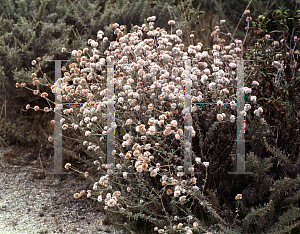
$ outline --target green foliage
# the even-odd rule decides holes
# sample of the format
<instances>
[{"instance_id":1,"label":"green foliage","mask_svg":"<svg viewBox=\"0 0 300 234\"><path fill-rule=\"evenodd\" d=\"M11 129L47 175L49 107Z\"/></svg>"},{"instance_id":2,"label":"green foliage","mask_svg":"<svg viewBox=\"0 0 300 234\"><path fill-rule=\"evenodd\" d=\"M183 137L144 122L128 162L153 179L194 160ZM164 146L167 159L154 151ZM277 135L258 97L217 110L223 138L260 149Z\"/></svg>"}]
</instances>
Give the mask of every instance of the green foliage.
<instances>
[{"instance_id":1,"label":"green foliage","mask_svg":"<svg viewBox=\"0 0 300 234\"><path fill-rule=\"evenodd\" d=\"M252 33L258 39L256 44L249 47L245 56L246 59L250 60L247 65L246 73L249 81L259 81L259 87L254 89L253 95L257 95L258 99L257 102L263 107L267 114L265 119L272 127L273 133L278 136L276 139L276 145L295 156L299 155L299 131L297 127L299 123L296 110L300 109L299 102L300 98L299 93L300 82L299 75L299 61L299 40L293 37L299 38L299 24L297 21L299 17L297 11L293 12L283 8L281 8L265 16L261 15L252 23Z\"/></svg>"}]
</instances>

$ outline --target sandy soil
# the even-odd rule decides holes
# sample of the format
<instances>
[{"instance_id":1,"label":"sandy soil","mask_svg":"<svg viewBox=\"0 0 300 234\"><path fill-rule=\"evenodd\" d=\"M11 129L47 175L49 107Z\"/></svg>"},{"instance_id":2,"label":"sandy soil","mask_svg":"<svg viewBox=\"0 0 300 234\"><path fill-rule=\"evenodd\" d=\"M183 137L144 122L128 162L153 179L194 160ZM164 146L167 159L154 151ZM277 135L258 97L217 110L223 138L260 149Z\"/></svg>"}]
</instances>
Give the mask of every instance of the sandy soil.
<instances>
[{"instance_id":1,"label":"sandy soil","mask_svg":"<svg viewBox=\"0 0 300 234\"><path fill-rule=\"evenodd\" d=\"M50 175L45 173L45 164L40 156L20 147L13 146L8 148L0 149L0 234L9 234L13 233L20 234L51 233L74 233L78 234L95 233L126 233L126 231L116 224L111 224L106 216L103 207L98 203L84 196L78 199L73 198L73 194L82 190L92 189L89 182L73 174L63 175Z\"/></svg>"}]
</instances>

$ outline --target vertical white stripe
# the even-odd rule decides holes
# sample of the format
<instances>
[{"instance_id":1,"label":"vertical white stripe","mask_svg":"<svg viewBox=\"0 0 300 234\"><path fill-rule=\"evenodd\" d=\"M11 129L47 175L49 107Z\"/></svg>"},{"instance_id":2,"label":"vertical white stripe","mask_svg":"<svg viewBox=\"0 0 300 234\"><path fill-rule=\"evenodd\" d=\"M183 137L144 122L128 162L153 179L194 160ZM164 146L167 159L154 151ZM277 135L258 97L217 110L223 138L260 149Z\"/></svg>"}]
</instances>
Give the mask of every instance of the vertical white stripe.
<instances>
[{"instance_id":1,"label":"vertical white stripe","mask_svg":"<svg viewBox=\"0 0 300 234\"><path fill-rule=\"evenodd\" d=\"M244 64L242 59L238 59L237 62L237 79L238 77L237 84L237 148L236 152L237 156L237 173L245 173L245 147L244 126L244 109L245 103L244 96Z\"/></svg>"},{"instance_id":2,"label":"vertical white stripe","mask_svg":"<svg viewBox=\"0 0 300 234\"><path fill-rule=\"evenodd\" d=\"M115 148L115 134L114 121L115 117L114 106L114 80L113 82L114 76L114 61L112 61L109 57L107 60L107 129L107 160L108 170L112 170L113 174L114 173L115 163L115 159L113 154L112 156L112 152Z\"/></svg>"},{"instance_id":3,"label":"vertical white stripe","mask_svg":"<svg viewBox=\"0 0 300 234\"><path fill-rule=\"evenodd\" d=\"M191 86L192 84L190 76L191 74L191 61L186 59L185 62L185 94L184 115L184 147L183 145L184 151L184 166L185 174L191 174L191 172L187 169L192 166L191 151L192 153L192 141L191 130L192 126L191 109L192 104L191 101Z\"/></svg>"}]
</instances>

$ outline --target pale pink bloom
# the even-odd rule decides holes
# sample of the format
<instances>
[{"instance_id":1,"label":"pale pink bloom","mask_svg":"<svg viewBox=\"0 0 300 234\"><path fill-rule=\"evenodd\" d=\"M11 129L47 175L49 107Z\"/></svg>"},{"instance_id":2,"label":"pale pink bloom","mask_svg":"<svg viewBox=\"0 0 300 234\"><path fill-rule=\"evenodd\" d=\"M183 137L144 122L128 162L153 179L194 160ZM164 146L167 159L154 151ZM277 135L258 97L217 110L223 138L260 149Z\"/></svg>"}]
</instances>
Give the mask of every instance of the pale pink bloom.
<instances>
[{"instance_id":1,"label":"pale pink bloom","mask_svg":"<svg viewBox=\"0 0 300 234\"><path fill-rule=\"evenodd\" d=\"M179 180L173 179L172 181L172 185L175 185L178 181Z\"/></svg>"},{"instance_id":2,"label":"pale pink bloom","mask_svg":"<svg viewBox=\"0 0 300 234\"><path fill-rule=\"evenodd\" d=\"M148 108L149 110L153 110L154 106L151 102L148 106Z\"/></svg>"},{"instance_id":3,"label":"pale pink bloom","mask_svg":"<svg viewBox=\"0 0 300 234\"><path fill-rule=\"evenodd\" d=\"M172 125L170 126L177 127L177 121L176 120L172 120L170 124Z\"/></svg>"},{"instance_id":4,"label":"pale pink bloom","mask_svg":"<svg viewBox=\"0 0 300 234\"><path fill-rule=\"evenodd\" d=\"M39 82L39 80L37 79L33 79L32 83L33 85L37 85ZM56 91L52 92L55 93L55 92Z\"/></svg>"},{"instance_id":5,"label":"pale pink bloom","mask_svg":"<svg viewBox=\"0 0 300 234\"><path fill-rule=\"evenodd\" d=\"M34 66L36 65L36 60L32 60L31 64Z\"/></svg>"},{"instance_id":6,"label":"pale pink bloom","mask_svg":"<svg viewBox=\"0 0 300 234\"><path fill-rule=\"evenodd\" d=\"M136 168L137 172L142 172L143 170L142 166L139 166Z\"/></svg>"},{"instance_id":7,"label":"pale pink bloom","mask_svg":"<svg viewBox=\"0 0 300 234\"><path fill-rule=\"evenodd\" d=\"M153 136L154 134L155 136L156 131L155 126L151 126L148 130L148 133Z\"/></svg>"},{"instance_id":8,"label":"pale pink bloom","mask_svg":"<svg viewBox=\"0 0 300 234\"><path fill-rule=\"evenodd\" d=\"M209 162L203 162L203 164L206 168L207 167L209 166Z\"/></svg>"},{"instance_id":9,"label":"pale pink bloom","mask_svg":"<svg viewBox=\"0 0 300 234\"><path fill-rule=\"evenodd\" d=\"M186 200L186 196L182 196L179 198L180 202L184 202Z\"/></svg>"},{"instance_id":10,"label":"pale pink bloom","mask_svg":"<svg viewBox=\"0 0 300 234\"><path fill-rule=\"evenodd\" d=\"M220 24L225 24L226 22L226 20L220 20Z\"/></svg>"},{"instance_id":11,"label":"pale pink bloom","mask_svg":"<svg viewBox=\"0 0 300 234\"><path fill-rule=\"evenodd\" d=\"M223 88L220 92L220 94L226 93L224 94L229 94L229 91L226 87L224 90Z\"/></svg>"},{"instance_id":12,"label":"pale pink bloom","mask_svg":"<svg viewBox=\"0 0 300 234\"><path fill-rule=\"evenodd\" d=\"M222 100L218 100L217 103L218 106L223 106L224 104Z\"/></svg>"},{"instance_id":13,"label":"pale pink bloom","mask_svg":"<svg viewBox=\"0 0 300 234\"><path fill-rule=\"evenodd\" d=\"M232 110L236 109L236 105L235 101L231 101L230 103L231 109L234 109Z\"/></svg>"},{"instance_id":14,"label":"pale pink bloom","mask_svg":"<svg viewBox=\"0 0 300 234\"><path fill-rule=\"evenodd\" d=\"M234 68L238 67L237 66L236 63L232 62L230 64L229 62L229 67Z\"/></svg>"},{"instance_id":15,"label":"pale pink bloom","mask_svg":"<svg viewBox=\"0 0 300 234\"><path fill-rule=\"evenodd\" d=\"M145 150L150 150L151 148L151 144L146 144L144 147Z\"/></svg>"},{"instance_id":16,"label":"pale pink bloom","mask_svg":"<svg viewBox=\"0 0 300 234\"><path fill-rule=\"evenodd\" d=\"M196 158L195 159L196 163L199 164L201 163L201 159L202 158L198 157Z\"/></svg>"},{"instance_id":17,"label":"pale pink bloom","mask_svg":"<svg viewBox=\"0 0 300 234\"><path fill-rule=\"evenodd\" d=\"M172 109L175 109L177 105L176 103L172 103L171 106Z\"/></svg>"},{"instance_id":18,"label":"pale pink bloom","mask_svg":"<svg viewBox=\"0 0 300 234\"><path fill-rule=\"evenodd\" d=\"M257 97L255 96L251 96L250 99L252 102L256 102Z\"/></svg>"},{"instance_id":19,"label":"pale pink bloom","mask_svg":"<svg viewBox=\"0 0 300 234\"><path fill-rule=\"evenodd\" d=\"M193 227L197 227L198 225L197 221L196 223L195 221L193 224Z\"/></svg>"},{"instance_id":20,"label":"pale pink bloom","mask_svg":"<svg viewBox=\"0 0 300 234\"><path fill-rule=\"evenodd\" d=\"M190 179L190 182L196 184L197 178L194 177Z\"/></svg>"},{"instance_id":21,"label":"pale pink bloom","mask_svg":"<svg viewBox=\"0 0 300 234\"><path fill-rule=\"evenodd\" d=\"M175 191L174 192L174 197L179 197L180 196L180 192L181 191L177 190Z\"/></svg>"},{"instance_id":22,"label":"pale pink bloom","mask_svg":"<svg viewBox=\"0 0 300 234\"><path fill-rule=\"evenodd\" d=\"M27 104L26 107L27 111L30 107L30 104Z\"/></svg>"},{"instance_id":23,"label":"pale pink bloom","mask_svg":"<svg viewBox=\"0 0 300 234\"><path fill-rule=\"evenodd\" d=\"M134 109L135 111L139 111L140 110L140 106L135 106Z\"/></svg>"},{"instance_id":24,"label":"pale pink bloom","mask_svg":"<svg viewBox=\"0 0 300 234\"><path fill-rule=\"evenodd\" d=\"M170 20L169 22L168 20L168 25L175 25L175 21L174 20Z\"/></svg>"},{"instance_id":25,"label":"pale pink bloom","mask_svg":"<svg viewBox=\"0 0 300 234\"><path fill-rule=\"evenodd\" d=\"M48 97L48 93L44 92L42 94L41 92L41 97L46 98L44 97Z\"/></svg>"},{"instance_id":26,"label":"pale pink bloom","mask_svg":"<svg viewBox=\"0 0 300 234\"><path fill-rule=\"evenodd\" d=\"M204 69L203 72L204 74L209 75L210 74L210 70L208 69Z\"/></svg>"},{"instance_id":27,"label":"pale pink bloom","mask_svg":"<svg viewBox=\"0 0 300 234\"><path fill-rule=\"evenodd\" d=\"M255 81L253 81L252 84L258 86L259 86L259 82Z\"/></svg>"},{"instance_id":28,"label":"pale pink bloom","mask_svg":"<svg viewBox=\"0 0 300 234\"><path fill-rule=\"evenodd\" d=\"M125 154L125 159L129 159L131 157L131 153L129 152Z\"/></svg>"},{"instance_id":29,"label":"pale pink bloom","mask_svg":"<svg viewBox=\"0 0 300 234\"><path fill-rule=\"evenodd\" d=\"M176 29L176 34L177 36L181 36L182 34L182 30L178 29L177 31Z\"/></svg>"},{"instance_id":30,"label":"pale pink bloom","mask_svg":"<svg viewBox=\"0 0 300 234\"><path fill-rule=\"evenodd\" d=\"M157 170L155 168L152 172L151 170L150 176L153 177L157 176Z\"/></svg>"},{"instance_id":31,"label":"pale pink bloom","mask_svg":"<svg viewBox=\"0 0 300 234\"><path fill-rule=\"evenodd\" d=\"M36 111L40 110L39 109L39 106L35 106L34 109Z\"/></svg>"},{"instance_id":32,"label":"pale pink bloom","mask_svg":"<svg viewBox=\"0 0 300 234\"><path fill-rule=\"evenodd\" d=\"M70 163L66 163L65 166L66 169L70 169L68 168L72 166L71 165Z\"/></svg>"},{"instance_id":33,"label":"pale pink bloom","mask_svg":"<svg viewBox=\"0 0 300 234\"><path fill-rule=\"evenodd\" d=\"M203 84L208 80L208 76L204 74L204 75L201 76L201 81Z\"/></svg>"},{"instance_id":34,"label":"pale pink bloom","mask_svg":"<svg viewBox=\"0 0 300 234\"><path fill-rule=\"evenodd\" d=\"M171 134L172 132L171 127L166 127L166 128L163 133L165 136Z\"/></svg>"},{"instance_id":35,"label":"pale pink bloom","mask_svg":"<svg viewBox=\"0 0 300 234\"><path fill-rule=\"evenodd\" d=\"M84 54L88 52L89 49L88 48L84 48L83 51Z\"/></svg>"},{"instance_id":36,"label":"pale pink bloom","mask_svg":"<svg viewBox=\"0 0 300 234\"><path fill-rule=\"evenodd\" d=\"M78 193L76 193L73 195L76 200L78 198L82 196Z\"/></svg>"},{"instance_id":37,"label":"pale pink bloom","mask_svg":"<svg viewBox=\"0 0 300 234\"><path fill-rule=\"evenodd\" d=\"M244 88L244 93L247 94L251 93L252 91L252 89L247 87Z\"/></svg>"},{"instance_id":38,"label":"pale pink bloom","mask_svg":"<svg viewBox=\"0 0 300 234\"><path fill-rule=\"evenodd\" d=\"M66 130L68 127L67 123L66 125L65 123L62 127L63 130Z\"/></svg>"},{"instance_id":39,"label":"pale pink bloom","mask_svg":"<svg viewBox=\"0 0 300 234\"><path fill-rule=\"evenodd\" d=\"M140 151L139 150L135 150L133 153L134 156L138 156L140 153Z\"/></svg>"},{"instance_id":40,"label":"pale pink bloom","mask_svg":"<svg viewBox=\"0 0 300 234\"><path fill-rule=\"evenodd\" d=\"M215 88L216 84L215 82L212 82L208 84L209 89L211 90Z\"/></svg>"},{"instance_id":41,"label":"pale pink bloom","mask_svg":"<svg viewBox=\"0 0 300 234\"><path fill-rule=\"evenodd\" d=\"M34 90L33 94L36 95L39 93L39 90Z\"/></svg>"},{"instance_id":42,"label":"pale pink bloom","mask_svg":"<svg viewBox=\"0 0 300 234\"><path fill-rule=\"evenodd\" d=\"M251 109L251 105L249 104L245 104L244 109L246 111L250 110Z\"/></svg>"},{"instance_id":43,"label":"pale pink bloom","mask_svg":"<svg viewBox=\"0 0 300 234\"><path fill-rule=\"evenodd\" d=\"M256 109L255 111L254 109L254 113L258 118L260 116L260 112Z\"/></svg>"},{"instance_id":44,"label":"pale pink bloom","mask_svg":"<svg viewBox=\"0 0 300 234\"><path fill-rule=\"evenodd\" d=\"M126 178L127 178L128 172L123 172L123 177Z\"/></svg>"},{"instance_id":45,"label":"pale pink bloom","mask_svg":"<svg viewBox=\"0 0 300 234\"><path fill-rule=\"evenodd\" d=\"M113 194L113 196L120 196L121 194L121 192L119 191L115 191Z\"/></svg>"},{"instance_id":46,"label":"pale pink bloom","mask_svg":"<svg viewBox=\"0 0 300 234\"><path fill-rule=\"evenodd\" d=\"M132 119L127 119L125 125L129 125L133 123Z\"/></svg>"},{"instance_id":47,"label":"pale pink bloom","mask_svg":"<svg viewBox=\"0 0 300 234\"><path fill-rule=\"evenodd\" d=\"M148 122L149 125L154 125L155 123L155 119L153 117L149 119Z\"/></svg>"},{"instance_id":48,"label":"pale pink bloom","mask_svg":"<svg viewBox=\"0 0 300 234\"><path fill-rule=\"evenodd\" d=\"M217 114L217 119L218 121L222 121L223 119L223 115L221 114Z\"/></svg>"},{"instance_id":49,"label":"pale pink bloom","mask_svg":"<svg viewBox=\"0 0 300 234\"><path fill-rule=\"evenodd\" d=\"M141 133L144 132L145 132L145 126L146 125L142 124L136 127L136 131Z\"/></svg>"},{"instance_id":50,"label":"pale pink bloom","mask_svg":"<svg viewBox=\"0 0 300 234\"><path fill-rule=\"evenodd\" d=\"M230 116L230 121L233 122L235 122L235 116L233 115Z\"/></svg>"},{"instance_id":51,"label":"pale pink bloom","mask_svg":"<svg viewBox=\"0 0 300 234\"><path fill-rule=\"evenodd\" d=\"M182 222L181 224L180 222L177 226L178 229L181 229L183 226Z\"/></svg>"}]
</instances>

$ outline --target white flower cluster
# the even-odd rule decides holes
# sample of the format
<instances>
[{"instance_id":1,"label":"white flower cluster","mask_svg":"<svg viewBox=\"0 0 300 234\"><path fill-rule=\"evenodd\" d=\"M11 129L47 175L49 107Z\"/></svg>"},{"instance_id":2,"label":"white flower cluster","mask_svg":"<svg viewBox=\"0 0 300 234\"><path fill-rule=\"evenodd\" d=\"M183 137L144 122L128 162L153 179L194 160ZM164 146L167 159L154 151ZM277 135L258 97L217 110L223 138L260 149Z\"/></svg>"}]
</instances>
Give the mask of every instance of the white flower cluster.
<instances>
[{"instance_id":1,"label":"white flower cluster","mask_svg":"<svg viewBox=\"0 0 300 234\"><path fill-rule=\"evenodd\" d=\"M87 49L72 51L72 56L75 56L80 65L74 63L69 66L71 72L65 72L61 82L63 100L89 101L89 103L70 111L63 111L67 115L79 110L77 117L81 120L71 126L76 130L79 126L83 130L84 136L89 138L100 135L100 146L105 140L105 135L109 135L110 131L116 129L119 135L120 143L122 153L117 154L115 149L112 154L121 156L116 167L120 173L123 181L136 180L145 175L154 180L161 176L161 184L165 186L167 195L172 195L184 204L195 192L200 190L197 178L188 175L183 170L183 166L179 165L175 166L174 178L167 173L171 165L161 165L163 156L173 159L172 149L164 149L166 141L170 139L178 143L183 139L184 131L190 131L193 138L197 134L192 126L181 128L182 123L179 119L190 112L196 112L196 108L185 107L183 103L186 97L186 87L191 87L192 102L202 102L207 93L220 108L230 101L231 112L236 112L237 107L231 88L236 81L237 65L235 60L240 54L243 41L237 40L226 47L220 37L220 30L217 26L212 35L217 42L210 51L205 51L202 43L190 45L185 52L185 46L180 38L183 30L177 29L175 35L169 35L164 29L158 28L154 29L155 15L147 18L147 24L133 27L133 32L124 35L124 26L120 26L116 23L110 25L117 37L116 41L110 42L104 56L114 63L113 72L106 64L106 60L98 50L98 44L102 45L109 40L100 29L97 34L99 42L89 39L88 43L92 48L91 52ZM104 195L102 191L96 200L105 203L106 207L118 207L121 202L120 192L108 193ZM114 176L111 171L94 183L93 190L111 190ZM122 111L110 126L104 126L111 114L107 110L113 103L117 112ZM190 172L203 167L208 170L209 162L201 162L201 157L195 157L195 165L189 167ZM101 151L101 147L89 140L82 143L88 150ZM116 94L111 99L107 82L110 73ZM99 169L103 168L108 169L108 165L102 162L103 156L98 159L97 165ZM129 196L135 190L126 184L124 192ZM223 121L226 117L225 112L216 115L217 121ZM246 94L251 94L252 88L244 87L242 91ZM260 106L254 113L258 116L264 111ZM252 108L250 104L245 104L244 111L248 111ZM229 113L230 122L234 122L236 117ZM167 23L174 29L175 21L171 20ZM256 96L251 96L252 106L256 101ZM139 199L136 205L143 205L145 201ZM193 233L187 225L184 232ZM183 224L179 223L175 228L179 229L183 228ZM186 66L185 59L190 59L191 64ZM158 232L164 233L164 229L157 229ZM65 124L62 128L67 129L69 125ZM255 80L252 85L260 85ZM198 223L194 222L192 226L197 227ZM62 124L68 118L60 120ZM189 66L190 74L186 72ZM55 91L55 86L50 88ZM90 191L87 196L92 196ZM190 35L191 39L196 36Z\"/></svg>"}]
</instances>

